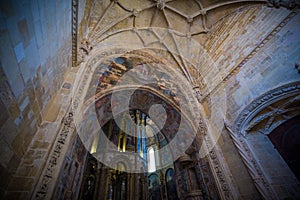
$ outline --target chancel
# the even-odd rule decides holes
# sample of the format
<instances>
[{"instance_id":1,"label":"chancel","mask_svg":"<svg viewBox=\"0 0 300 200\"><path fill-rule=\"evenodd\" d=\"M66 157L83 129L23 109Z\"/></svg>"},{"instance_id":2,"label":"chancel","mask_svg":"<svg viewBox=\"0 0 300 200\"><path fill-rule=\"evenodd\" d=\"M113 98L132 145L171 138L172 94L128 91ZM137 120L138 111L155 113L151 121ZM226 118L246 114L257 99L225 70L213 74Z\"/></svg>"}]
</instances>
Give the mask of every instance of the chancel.
<instances>
[{"instance_id":1,"label":"chancel","mask_svg":"<svg viewBox=\"0 0 300 200\"><path fill-rule=\"evenodd\" d=\"M86 0L22 0L1 0L0 5L0 75L0 199L10 200L43 199L64 200L154 200L257 199L300 199L300 132L300 76L299 72L300 54L300 0Z\"/></svg>"}]
</instances>

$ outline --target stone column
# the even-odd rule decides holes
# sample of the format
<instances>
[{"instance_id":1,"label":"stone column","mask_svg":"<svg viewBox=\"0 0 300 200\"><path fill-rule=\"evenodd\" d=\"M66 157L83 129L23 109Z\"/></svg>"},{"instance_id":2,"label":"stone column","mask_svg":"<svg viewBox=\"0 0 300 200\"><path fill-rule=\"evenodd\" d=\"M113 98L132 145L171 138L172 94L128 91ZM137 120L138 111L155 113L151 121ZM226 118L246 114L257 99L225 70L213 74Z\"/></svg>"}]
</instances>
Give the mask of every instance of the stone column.
<instances>
[{"instance_id":1,"label":"stone column","mask_svg":"<svg viewBox=\"0 0 300 200\"><path fill-rule=\"evenodd\" d=\"M164 174L162 170L160 172L160 178L159 176L160 180L160 187L162 199L167 199L166 192L166 183Z\"/></svg>"},{"instance_id":2,"label":"stone column","mask_svg":"<svg viewBox=\"0 0 300 200\"><path fill-rule=\"evenodd\" d=\"M96 173L96 181L94 195L94 199L99 200L99 194L101 194L101 190L100 190L102 186L102 175L101 177L102 173L102 169L103 165L99 163L98 164L98 165Z\"/></svg>"},{"instance_id":3,"label":"stone column","mask_svg":"<svg viewBox=\"0 0 300 200\"><path fill-rule=\"evenodd\" d=\"M131 181L131 175L129 172L127 175L127 176L126 191L127 189L126 194L126 199L130 200L131 198L130 199L130 194L132 190L131 191L131 186L130 181L131 183L130 179Z\"/></svg>"},{"instance_id":4,"label":"stone column","mask_svg":"<svg viewBox=\"0 0 300 200\"><path fill-rule=\"evenodd\" d=\"M102 168L101 175L100 184L98 188L99 188L98 196L97 200L99 200L108 199L108 195L110 191L110 187L112 180L112 174L109 168L108 168L104 166Z\"/></svg>"},{"instance_id":5,"label":"stone column","mask_svg":"<svg viewBox=\"0 0 300 200\"><path fill-rule=\"evenodd\" d=\"M136 174L134 174L134 198L135 200L139 200L139 186L138 175Z\"/></svg>"},{"instance_id":6,"label":"stone column","mask_svg":"<svg viewBox=\"0 0 300 200\"><path fill-rule=\"evenodd\" d=\"M141 174L140 183L142 188L141 195L143 200L145 200L147 197L147 191L146 193L147 189L146 184L145 183L146 179L144 174Z\"/></svg>"}]
</instances>

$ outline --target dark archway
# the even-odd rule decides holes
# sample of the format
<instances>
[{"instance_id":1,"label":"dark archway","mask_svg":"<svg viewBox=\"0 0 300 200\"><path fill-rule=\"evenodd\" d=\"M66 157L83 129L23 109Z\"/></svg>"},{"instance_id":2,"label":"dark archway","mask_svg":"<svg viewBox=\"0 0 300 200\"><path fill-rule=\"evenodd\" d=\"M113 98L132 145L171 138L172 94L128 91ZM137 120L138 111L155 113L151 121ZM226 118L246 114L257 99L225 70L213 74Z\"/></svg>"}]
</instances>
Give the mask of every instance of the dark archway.
<instances>
[{"instance_id":1,"label":"dark archway","mask_svg":"<svg viewBox=\"0 0 300 200\"><path fill-rule=\"evenodd\" d=\"M299 115L285 122L272 131L268 136L271 141L282 157L286 162L297 178L299 181L300 179L300 115Z\"/></svg>"}]
</instances>

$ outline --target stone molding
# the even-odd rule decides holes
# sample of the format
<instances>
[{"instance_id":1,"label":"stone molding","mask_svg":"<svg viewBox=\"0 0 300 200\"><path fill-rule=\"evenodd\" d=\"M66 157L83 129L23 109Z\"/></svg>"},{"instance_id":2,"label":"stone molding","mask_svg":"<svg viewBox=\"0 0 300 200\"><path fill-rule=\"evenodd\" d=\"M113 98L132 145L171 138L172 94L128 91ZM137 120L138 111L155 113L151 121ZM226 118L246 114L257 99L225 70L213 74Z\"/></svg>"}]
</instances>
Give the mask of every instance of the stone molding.
<instances>
[{"instance_id":1,"label":"stone molding","mask_svg":"<svg viewBox=\"0 0 300 200\"><path fill-rule=\"evenodd\" d=\"M67 116L63 118L62 123L63 123L62 128L60 128L58 135L57 135L54 143L50 151L51 151L50 155L47 160L41 176L39 180L34 193L33 194L32 199L42 200L47 199L51 199L51 195L52 193L51 188L54 189L55 179L56 174L60 169L60 165L62 164L63 154L67 145L69 144L69 139L70 141L71 136L75 129L75 126L73 122L73 111L68 111Z\"/></svg>"},{"instance_id":2,"label":"stone molding","mask_svg":"<svg viewBox=\"0 0 300 200\"><path fill-rule=\"evenodd\" d=\"M223 168L219 158L217 152L216 148L212 147L212 142L209 135L207 133L207 129L204 123L202 121L199 125L199 130L197 136L199 141L199 133L201 138L203 138L204 142L203 145L205 145L206 149L209 149L208 155L207 157L211 166L212 171L215 177L216 185L217 183L218 191L220 192L220 196L224 199L231 199L235 198L231 190L230 185L227 179Z\"/></svg>"},{"instance_id":3,"label":"stone molding","mask_svg":"<svg viewBox=\"0 0 300 200\"><path fill-rule=\"evenodd\" d=\"M278 199L274 193L270 185L267 181L265 177L261 168L254 158L253 154L246 143L245 139L240 135L226 122L225 123L225 127L229 133L230 137L232 138L233 142L236 147L238 151L240 156L241 156L243 161L247 168L249 173L251 176L253 180L254 184L264 199Z\"/></svg>"},{"instance_id":4,"label":"stone molding","mask_svg":"<svg viewBox=\"0 0 300 200\"><path fill-rule=\"evenodd\" d=\"M237 149L250 174L253 180L256 187L264 199L278 199L270 184L267 180L261 167L255 159L254 154L247 144L246 133L245 129L249 128L248 124L251 124L250 128L252 128L271 114L268 112L265 116L260 112L264 109L267 108L274 103L278 102L283 101L284 105L283 109L285 108L290 109L289 106L293 103L299 100L300 86L300 82L294 82L282 86L278 88L272 90L262 95L256 99L242 111L236 120L233 126L229 125L229 123L225 121L225 126ZM281 114L281 113L276 110L270 115ZM257 117L258 119L251 123L252 118ZM263 117L258 117L261 113ZM285 100L290 97L288 101ZM299 115L300 112L296 110Z\"/></svg>"},{"instance_id":5,"label":"stone molding","mask_svg":"<svg viewBox=\"0 0 300 200\"><path fill-rule=\"evenodd\" d=\"M72 29L71 27L72 33L72 65L73 67L77 66L77 41L78 21L78 0L72 0Z\"/></svg>"},{"instance_id":6,"label":"stone molding","mask_svg":"<svg viewBox=\"0 0 300 200\"><path fill-rule=\"evenodd\" d=\"M245 136L247 132L260 122L270 115L272 115L284 113L284 111L275 110L275 112L270 112L265 115L263 115L254 122L251 124L248 123L256 116L258 115L256 114L272 104L277 102L288 97L291 97L295 95L297 96L286 102L283 102L285 106L280 109L289 109L288 105L293 103L294 101L298 100L297 95L299 95L300 91L300 82L293 82L272 90L264 94L257 98L241 112L235 121L234 125L234 129L244 136ZM271 132L270 131L270 130L266 132L267 133Z\"/></svg>"}]
</instances>

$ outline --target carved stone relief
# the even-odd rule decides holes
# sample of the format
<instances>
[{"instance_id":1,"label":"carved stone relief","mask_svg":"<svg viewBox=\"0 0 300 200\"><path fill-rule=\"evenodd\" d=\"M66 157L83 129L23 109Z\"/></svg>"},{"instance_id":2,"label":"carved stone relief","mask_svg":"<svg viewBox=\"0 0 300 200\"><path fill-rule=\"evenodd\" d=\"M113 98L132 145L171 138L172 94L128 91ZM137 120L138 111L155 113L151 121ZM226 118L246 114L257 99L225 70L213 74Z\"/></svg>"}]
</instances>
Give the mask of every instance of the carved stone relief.
<instances>
[{"instance_id":1,"label":"carved stone relief","mask_svg":"<svg viewBox=\"0 0 300 200\"><path fill-rule=\"evenodd\" d=\"M69 112L66 117L62 120L63 125L59 133L51 150L51 152L41 176L35 191L32 198L35 199L45 199L52 198L47 195L53 194L49 191L50 187L54 188L53 187L55 183L55 173L59 172L60 168L60 165L62 161L62 155L65 150L65 146L68 142L71 136L70 136L74 131L73 117L73 113Z\"/></svg>"},{"instance_id":2,"label":"carved stone relief","mask_svg":"<svg viewBox=\"0 0 300 200\"><path fill-rule=\"evenodd\" d=\"M279 8L281 6L285 7L289 9L291 9L295 8L298 4L299 6L300 2L297 0L268 0L267 3L270 6L275 6L273 7Z\"/></svg>"},{"instance_id":3,"label":"carved stone relief","mask_svg":"<svg viewBox=\"0 0 300 200\"><path fill-rule=\"evenodd\" d=\"M231 190L229 182L226 177L225 172L223 168L215 148L212 147L212 142L210 136L208 135L206 126L203 121L199 124L199 128L197 136L197 140L200 141L205 141L201 144L205 145L205 148L200 148L203 149L209 149L208 155L207 158L209 162L210 166L215 177L215 180L218 187L218 190L220 193L221 198L226 199L233 199L233 193Z\"/></svg>"},{"instance_id":4,"label":"carved stone relief","mask_svg":"<svg viewBox=\"0 0 300 200\"><path fill-rule=\"evenodd\" d=\"M254 129L262 133L266 134L270 133L273 129L285 121L295 116L300 114L300 109L296 102L299 103L300 99L299 95L300 91L300 82L294 82L296 83L291 83L270 91L255 100L248 106L244 109L238 117L235 124L235 130L239 130L241 134L245 136L248 132Z\"/></svg>"}]
</instances>

